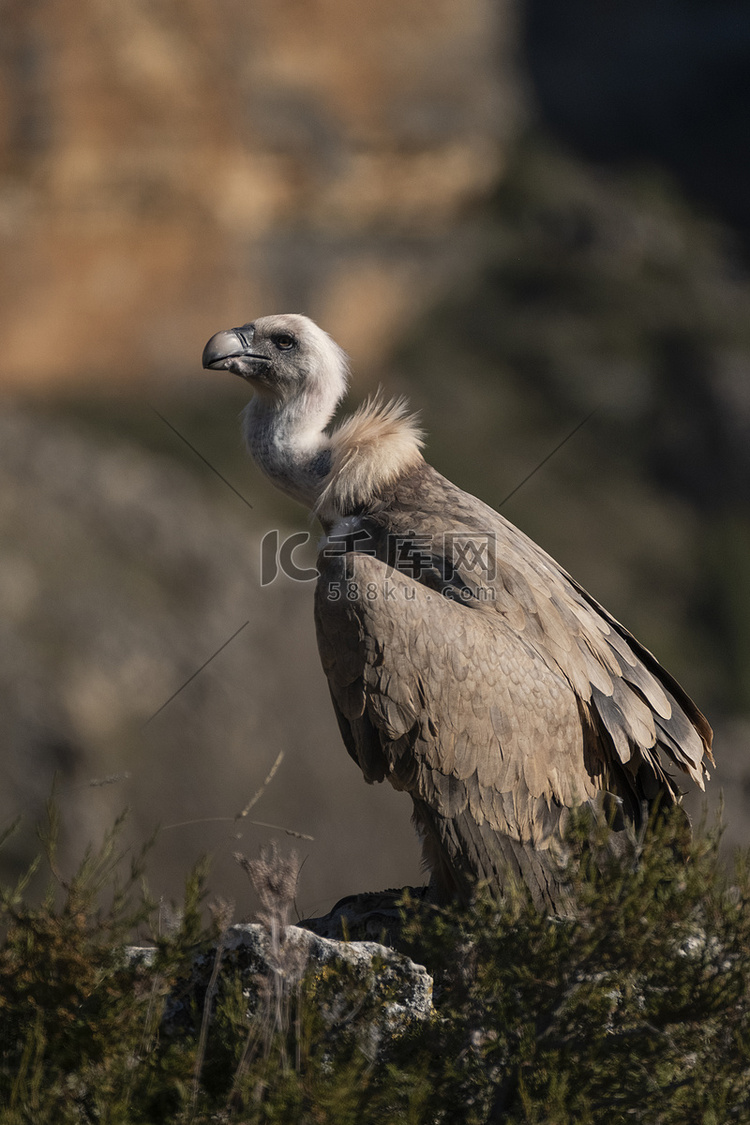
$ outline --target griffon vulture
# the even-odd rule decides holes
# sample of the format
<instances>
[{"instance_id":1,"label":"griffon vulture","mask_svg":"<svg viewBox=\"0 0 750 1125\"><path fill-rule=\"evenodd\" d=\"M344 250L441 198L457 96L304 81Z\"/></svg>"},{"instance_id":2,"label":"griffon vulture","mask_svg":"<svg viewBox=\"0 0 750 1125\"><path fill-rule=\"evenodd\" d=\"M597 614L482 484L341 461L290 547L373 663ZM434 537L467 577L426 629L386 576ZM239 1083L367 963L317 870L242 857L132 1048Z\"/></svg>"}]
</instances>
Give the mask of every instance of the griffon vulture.
<instances>
[{"instance_id":1,"label":"griffon vulture","mask_svg":"<svg viewBox=\"0 0 750 1125\"><path fill-rule=\"evenodd\" d=\"M369 783L385 780L410 794L436 896L469 898L477 880L487 880L499 892L510 874L524 880L538 906L554 909L563 894L554 846L570 808L587 806L607 812L616 829L639 823L655 800L674 805L681 795L667 768L675 767L703 788L707 762L712 763L710 725L680 686L642 645L539 547L502 516L440 475L422 458L420 429L403 401L369 401L331 432L327 427L347 385L347 359L337 344L312 321L302 315L277 315L215 334L204 348L203 366L242 375L255 393L244 413L244 434L250 453L274 484L317 514L326 533L319 555L315 613L319 649L344 742Z\"/></svg>"}]
</instances>

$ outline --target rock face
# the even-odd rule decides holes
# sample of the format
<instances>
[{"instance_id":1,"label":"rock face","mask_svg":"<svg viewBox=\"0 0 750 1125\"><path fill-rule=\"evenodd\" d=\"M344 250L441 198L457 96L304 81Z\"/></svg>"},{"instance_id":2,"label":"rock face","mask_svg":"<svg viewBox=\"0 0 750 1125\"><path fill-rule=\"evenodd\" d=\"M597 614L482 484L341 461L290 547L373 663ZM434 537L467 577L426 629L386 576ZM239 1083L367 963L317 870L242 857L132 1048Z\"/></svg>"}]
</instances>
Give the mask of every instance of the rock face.
<instances>
[{"instance_id":1,"label":"rock face","mask_svg":"<svg viewBox=\"0 0 750 1125\"><path fill-rule=\"evenodd\" d=\"M359 1044L372 1058L393 1037L399 1035L414 1022L429 1018L432 1013L432 979L425 968L390 948L371 941L332 941L297 926L284 927L279 935L272 935L262 924L231 925L221 940L219 974L239 974L243 984L243 995L248 1001L248 1015L264 1017L263 1004L273 996L273 1008L294 990L303 976L316 987L323 985L320 995L322 1017L334 1032L338 1023L346 1024L351 1014L351 996L345 995L348 989L364 990L367 1004L374 1013L374 1019L366 1021L368 1041ZM207 992L210 1005L219 988L216 974L217 946L196 957L189 987L167 1004L163 1028L168 1034L183 1030L195 1031L195 999L200 1012L205 1005ZM152 959L153 949L132 947L127 951L130 962Z\"/></svg>"},{"instance_id":2,"label":"rock face","mask_svg":"<svg viewBox=\"0 0 750 1125\"><path fill-rule=\"evenodd\" d=\"M298 309L321 321L363 363L384 355L400 327L457 266L464 239L446 236L467 204L493 190L518 114L510 51L513 40L510 0L384 0L368 7L341 0L262 0L249 6L234 0L154 5L128 0L112 8L94 0L12 0L4 6L0 76L0 250L4 265L0 291L0 329L4 342L3 380L22 385L175 373L195 366L196 347L220 324L243 322L251 311Z\"/></svg>"}]
</instances>

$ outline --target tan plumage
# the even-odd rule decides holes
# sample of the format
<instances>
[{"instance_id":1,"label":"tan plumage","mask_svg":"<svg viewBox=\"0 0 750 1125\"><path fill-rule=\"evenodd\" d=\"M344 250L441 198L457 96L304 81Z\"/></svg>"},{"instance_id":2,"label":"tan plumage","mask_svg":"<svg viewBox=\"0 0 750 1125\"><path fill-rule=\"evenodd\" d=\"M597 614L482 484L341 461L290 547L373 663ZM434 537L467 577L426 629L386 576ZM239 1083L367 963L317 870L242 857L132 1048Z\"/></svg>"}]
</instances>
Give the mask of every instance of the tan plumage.
<instances>
[{"instance_id":1,"label":"tan plumage","mask_svg":"<svg viewBox=\"0 0 750 1125\"><path fill-rule=\"evenodd\" d=\"M320 354L319 328L303 318L292 318L296 355L277 359L272 338L283 318L275 317L235 331L253 331L254 367L240 371L254 386L262 402L272 401L246 430L249 446L270 476L317 512L328 534L320 553L315 609L319 648L344 742L369 782L385 780L410 794L437 892L469 897L478 878L501 890L509 871L525 881L539 906L553 907L560 901L559 868L549 854L570 809L586 805L614 816L615 828L640 821L651 803L679 801L678 787L667 771L674 766L703 788L712 737L709 724L676 682L641 645L540 548L495 511L446 480L422 459L420 432L402 404L370 403L329 435L324 431L342 391L339 385L320 415L316 441L301 441L302 398L309 379L281 378L285 363L304 371L308 334ZM269 442L287 451L289 461L274 469L266 452ZM208 344L209 366L231 367L238 355L213 355ZM325 372L315 370L315 387L326 384Z\"/></svg>"},{"instance_id":2,"label":"tan plumage","mask_svg":"<svg viewBox=\"0 0 750 1125\"><path fill-rule=\"evenodd\" d=\"M410 415L405 400L401 399L386 402L378 395L367 401L350 417L342 422L333 432L330 440L331 466L315 510L322 519L333 518L357 506L359 497L371 495L392 483L421 460L422 433L414 416Z\"/></svg>"}]
</instances>

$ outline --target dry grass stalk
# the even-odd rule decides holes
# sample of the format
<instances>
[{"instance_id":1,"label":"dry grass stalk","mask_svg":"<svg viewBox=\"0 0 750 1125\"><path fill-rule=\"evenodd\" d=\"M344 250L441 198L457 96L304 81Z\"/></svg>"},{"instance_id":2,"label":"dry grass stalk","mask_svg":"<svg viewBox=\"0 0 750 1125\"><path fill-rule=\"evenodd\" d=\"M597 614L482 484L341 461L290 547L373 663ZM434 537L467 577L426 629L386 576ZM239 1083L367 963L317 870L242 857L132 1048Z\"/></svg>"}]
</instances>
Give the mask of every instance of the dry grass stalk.
<instances>
[{"instance_id":1,"label":"dry grass stalk","mask_svg":"<svg viewBox=\"0 0 750 1125\"><path fill-rule=\"evenodd\" d=\"M218 900L208 908L218 929L218 937L215 951L214 962L204 1001L201 1026L192 1082L190 1115L194 1117L200 1088L200 1079L206 1051L207 1039L213 1001L217 990L219 974L228 931L233 919L234 905L223 900Z\"/></svg>"},{"instance_id":2,"label":"dry grass stalk","mask_svg":"<svg viewBox=\"0 0 750 1125\"><path fill-rule=\"evenodd\" d=\"M257 918L269 933L268 962L270 972L259 980L258 987L262 1018L260 1028L251 1028L234 1080L232 1094L236 1094L242 1077L262 1041L264 1061L269 1058L274 1041L278 1040L281 1065L287 1067L286 1037L291 1025L290 1011L292 995L297 994L306 964L306 955L303 949L286 940L287 927L290 923L301 863L296 851L282 856L274 840L269 846L262 848L259 857L252 860L237 852L235 857L251 880L262 905Z\"/></svg>"}]
</instances>

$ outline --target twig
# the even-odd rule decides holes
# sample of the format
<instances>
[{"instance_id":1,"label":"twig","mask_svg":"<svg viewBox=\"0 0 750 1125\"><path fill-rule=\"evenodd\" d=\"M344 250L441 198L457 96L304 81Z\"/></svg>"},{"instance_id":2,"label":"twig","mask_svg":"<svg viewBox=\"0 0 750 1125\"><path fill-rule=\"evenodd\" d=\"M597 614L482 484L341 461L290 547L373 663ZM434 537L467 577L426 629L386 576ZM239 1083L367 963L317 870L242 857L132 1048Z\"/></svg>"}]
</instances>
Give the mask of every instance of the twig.
<instances>
[{"instance_id":1,"label":"twig","mask_svg":"<svg viewBox=\"0 0 750 1125\"><path fill-rule=\"evenodd\" d=\"M183 441L216 476L235 493L235 494L246 506L252 510L253 506L219 471L187 438L154 407L152 405L151 409L172 432Z\"/></svg>"},{"instance_id":2,"label":"twig","mask_svg":"<svg viewBox=\"0 0 750 1125\"><path fill-rule=\"evenodd\" d=\"M229 645L249 623L249 619L241 625L198 669L190 675L186 681L143 723L141 729L145 729L186 687Z\"/></svg>"},{"instance_id":3,"label":"twig","mask_svg":"<svg viewBox=\"0 0 750 1125\"><path fill-rule=\"evenodd\" d=\"M498 506L498 510L503 507L505 503L553 457L578 431L597 412L599 408L597 407L585 417L538 463L536 467L513 488L504 498Z\"/></svg>"},{"instance_id":4,"label":"twig","mask_svg":"<svg viewBox=\"0 0 750 1125\"><path fill-rule=\"evenodd\" d=\"M245 818L248 813L261 797L277 771L284 757L283 749L278 755L269 772L265 780L241 812L238 813L234 820L239 820Z\"/></svg>"}]
</instances>

